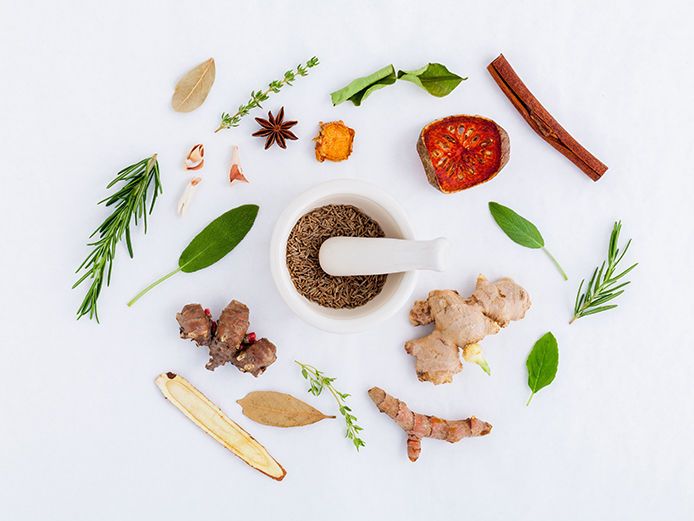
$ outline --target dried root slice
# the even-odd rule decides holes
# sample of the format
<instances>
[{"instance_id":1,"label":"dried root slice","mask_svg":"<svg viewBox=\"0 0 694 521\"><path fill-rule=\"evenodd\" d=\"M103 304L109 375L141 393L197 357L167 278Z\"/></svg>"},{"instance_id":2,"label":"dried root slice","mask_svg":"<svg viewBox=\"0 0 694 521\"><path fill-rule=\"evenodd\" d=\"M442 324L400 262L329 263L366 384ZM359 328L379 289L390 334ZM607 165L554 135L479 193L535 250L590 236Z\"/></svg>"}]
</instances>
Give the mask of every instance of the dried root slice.
<instances>
[{"instance_id":1,"label":"dried root slice","mask_svg":"<svg viewBox=\"0 0 694 521\"><path fill-rule=\"evenodd\" d=\"M353 141L355 133L354 130L346 126L341 120L327 123L320 122L320 130L318 136L313 140L316 142L315 151L316 159L320 162L327 160L336 162L345 160L352 154Z\"/></svg>"},{"instance_id":2,"label":"dried root slice","mask_svg":"<svg viewBox=\"0 0 694 521\"><path fill-rule=\"evenodd\" d=\"M184 378L174 373L168 372L158 376L155 381L164 396L168 400L204 431L242 460L255 469L276 480L281 481L287 473L280 464L269 454L267 450L243 429L229 418L214 404Z\"/></svg>"},{"instance_id":3,"label":"dried root slice","mask_svg":"<svg viewBox=\"0 0 694 521\"><path fill-rule=\"evenodd\" d=\"M204 146L201 144L196 144L191 150L187 156L184 162L184 166L185 170L193 171L198 170L202 168L204 164Z\"/></svg>"}]
</instances>

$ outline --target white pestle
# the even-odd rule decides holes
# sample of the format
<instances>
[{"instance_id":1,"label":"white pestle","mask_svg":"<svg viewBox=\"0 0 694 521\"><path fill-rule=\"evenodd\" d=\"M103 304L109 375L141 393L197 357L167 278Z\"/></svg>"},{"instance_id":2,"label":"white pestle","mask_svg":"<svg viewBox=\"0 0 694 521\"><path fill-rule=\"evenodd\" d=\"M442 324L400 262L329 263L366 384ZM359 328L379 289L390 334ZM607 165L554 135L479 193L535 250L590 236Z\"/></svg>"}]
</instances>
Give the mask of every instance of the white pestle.
<instances>
[{"instance_id":1,"label":"white pestle","mask_svg":"<svg viewBox=\"0 0 694 521\"><path fill-rule=\"evenodd\" d=\"M441 271L446 270L450 259L450 244L447 238L439 238L427 241L422 241L386 238L331 237L322 243L319 254L319 261L322 269L330 275L335 276L368 275L397 273L415 270L430 270Z\"/></svg>"}]
</instances>

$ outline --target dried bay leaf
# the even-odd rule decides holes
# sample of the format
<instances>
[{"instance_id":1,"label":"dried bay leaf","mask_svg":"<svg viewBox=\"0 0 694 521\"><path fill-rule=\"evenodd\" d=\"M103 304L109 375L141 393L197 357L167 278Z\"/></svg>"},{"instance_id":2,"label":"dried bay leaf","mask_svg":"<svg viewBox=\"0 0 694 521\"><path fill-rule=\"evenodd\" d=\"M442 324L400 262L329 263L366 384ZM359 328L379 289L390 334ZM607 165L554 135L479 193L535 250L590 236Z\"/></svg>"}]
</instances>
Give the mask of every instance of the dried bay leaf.
<instances>
[{"instance_id":1,"label":"dried bay leaf","mask_svg":"<svg viewBox=\"0 0 694 521\"><path fill-rule=\"evenodd\" d=\"M312 424L327 418L335 418L335 416L328 416L302 401L288 394L270 391L255 391L236 401L242 406L244 415L258 423L271 426L282 427L292 427Z\"/></svg>"},{"instance_id":2,"label":"dried bay leaf","mask_svg":"<svg viewBox=\"0 0 694 521\"><path fill-rule=\"evenodd\" d=\"M172 98L172 106L176 112L191 112L200 106L205 100L214 82L216 72L214 59L210 58L187 72L177 83Z\"/></svg>"}]
</instances>

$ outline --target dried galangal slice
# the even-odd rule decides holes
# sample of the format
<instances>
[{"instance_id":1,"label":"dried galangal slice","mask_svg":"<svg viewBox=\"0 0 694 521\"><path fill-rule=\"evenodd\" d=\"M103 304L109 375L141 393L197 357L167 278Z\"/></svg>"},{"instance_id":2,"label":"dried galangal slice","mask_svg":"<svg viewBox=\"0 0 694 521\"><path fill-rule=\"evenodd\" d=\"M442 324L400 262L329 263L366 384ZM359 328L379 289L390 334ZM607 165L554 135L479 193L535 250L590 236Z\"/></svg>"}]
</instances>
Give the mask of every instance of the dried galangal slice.
<instances>
[{"instance_id":1,"label":"dried galangal slice","mask_svg":"<svg viewBox=\"0 0 694 521\"><path fill-rule=\"evenodd\" d=\"M431 185L444 193L454 193L480 184L494 177L507 164L510 153L509 134L492 120L479 116L457 115L436 120L425 126L421 132L417 145L417 150Z\"/></svg>"},{"instance_id":2,"label":"dried galangal slice","mask_svg":"<svg viewBox=\"0 0 694 521\"><path fill-rule=\"evenodd\" d=\"M314 140L316 143L315 150L315 154L318 161L322 162L326 159L330 161L342 161L347 159L351 155L355 131L348 127L341 120L327 123L320 122L320 130L318 135Z\"/></svg>"},{"instance_id":3,"label":"dried galangal slice","mask_svg":"<svg viewBox=\"0 0 694 521\"><path fill-rule=\"evenodd\" d=\"M286 472L280 464L269 454L267 450L243 429L229 418L214 404L184 378L174 373L168 372L158 376L155 381L165 397L193 422L217 441L253 468L274 479L280 481L285 477Z\"/></svg>"}]
</instances>

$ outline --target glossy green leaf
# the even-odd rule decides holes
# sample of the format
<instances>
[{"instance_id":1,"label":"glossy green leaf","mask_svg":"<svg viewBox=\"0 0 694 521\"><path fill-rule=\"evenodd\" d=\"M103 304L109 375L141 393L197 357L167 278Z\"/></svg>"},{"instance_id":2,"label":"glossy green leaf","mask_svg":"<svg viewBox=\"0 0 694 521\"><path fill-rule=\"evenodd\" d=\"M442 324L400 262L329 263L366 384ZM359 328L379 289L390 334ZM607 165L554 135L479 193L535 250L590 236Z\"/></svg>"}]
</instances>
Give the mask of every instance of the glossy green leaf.
<instances>
[{"instance_id":1,"label":"glossy green leaf","mask_svg":"<svg viewBox=\"0 0 694 521\"><path fill-rule=\"evenodd\" d=\"M529 404L534 394L551 383L555 378L558 367L558 359L559 357L557 339L549 331L536 342L527 359L526 364L528 371L528 385L531 389L532 393L526 405Z\"/></svg>"},{"instance_id":2,"label":"glossy green leaf","mask_svg":"<svg viewBox=\"0 0 694 521\"><path fill-rule=\"evenodd\" d=\"M358 78L353 81L345 87L332 93L331 97L333 105L337 105L345 101L349 100L356 106L360 106L363 101L373 92L386 86L395 83L396 79L395 69L392 64L385 67L369 75Z\"/></svg>"},{"instance_id":3,"label":"glossy green leaf","mask_svg":"<svg viewBox=\"0 0 694 521\"><path fill-rule=\"evenodd\" d=\"M178 263L181 271L191 273L207 267L219 261L238 245L254 224L259 209L258 205L243 205L228 211L208 224L190 243L181 254Z\"/></svg>"},{"instance_id":4,"label":"glossy green leaf","mask_svg":"<svg viewBox=\"0 0 694 521\"><path fill-rule=\"evenodd\" d=\"M454 90L462 81L467 79L449 71L444 65L437 63L430 63L419 69L411 71L399 71L397 77L402 80L409 81L424 89L432 95L438 97L444 97Z\"/></svg>"},{"instance_id":5,"label":"glossy green leaf","mask_svg":"<svg viewBox=\"0 0 694 521\"><path fill-rule=\"evenodd\" d=\"M543 238L536 226L509 208L495 202L489 202L489 209L493 218L507 236L520 245L530 248L541 248L545 245Z\"/></svg>"}]
</instances>

